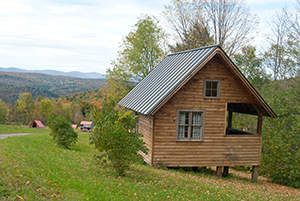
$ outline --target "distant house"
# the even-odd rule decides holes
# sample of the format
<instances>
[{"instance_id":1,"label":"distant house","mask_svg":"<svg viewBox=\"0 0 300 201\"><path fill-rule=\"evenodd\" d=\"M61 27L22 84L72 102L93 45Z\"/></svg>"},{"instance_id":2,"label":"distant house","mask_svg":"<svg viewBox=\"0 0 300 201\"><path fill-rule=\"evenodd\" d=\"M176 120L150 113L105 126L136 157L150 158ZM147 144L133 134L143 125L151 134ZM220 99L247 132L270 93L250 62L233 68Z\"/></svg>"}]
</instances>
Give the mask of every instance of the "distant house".
<instances>
[{"instance_id":1,"label":"distant house","mask_svg":"<svg viewBox=\"0 0 300 201\"><path fill-rule=\"evenodd\" d=\"M34 120L30 122L29 127L30 128L45 128L45 126L41 123L43 122L36 120Z\"/></svg>"},{"instance_id":2,"label":"distant house","mask_svg":"<svg viewBox=\"0 0 300 201\"><path fill-rule=\"evenodd\" d=\"M253 166L252 180L258 180L258 168L261 163L261 153L262 139L261 132L263 116L276 117L276 115L227 55L219 45L206 47L170 54L121 100L118 104L135 112L138 116L136 130L143 134L143 139L149 151L147 155L143 155L145 162L152 166L161 165L169 167L190 167L217 166L217 176L228 175L228 166ZM255 134L232 128L233 113L240 113L257 116L257 130Z\"/></svg>"},{"instance_id":3,"label":"distant house","mask_svg":"<svg viewBox=\"0 0 300 201\"><path fill-rule=\"evenodd\" d=\"M77 125L75 124L71 125L72 128L77 129Z\"/></svg>"},{"instance_id":4,"label":"distant house","mask_svg":"<svg viewBox=\"0 0 300 201\"><path fill-rule=\"evenodd\" d=\"M94 130L93 129L94 125L92 121L81 121L80 124L80 131L86 132L90 132Z\"/></svg>"}]
</instances>

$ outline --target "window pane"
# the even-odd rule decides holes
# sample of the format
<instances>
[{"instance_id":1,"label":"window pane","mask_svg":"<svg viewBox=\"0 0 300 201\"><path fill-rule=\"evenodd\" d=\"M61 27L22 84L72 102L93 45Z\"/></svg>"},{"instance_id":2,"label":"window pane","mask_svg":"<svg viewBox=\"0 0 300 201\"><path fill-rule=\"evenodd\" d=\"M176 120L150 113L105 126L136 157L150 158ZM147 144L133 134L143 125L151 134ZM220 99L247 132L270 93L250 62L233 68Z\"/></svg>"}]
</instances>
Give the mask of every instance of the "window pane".
<instances>
[{"instance_id":1,"label":"window pane","mask_svg":"<svg viewBox=\"0 0 300 201\"><path fill-rule=\"evenodd\" d=\"M201 125L201 113L193 113L192 118L193 116L192 123L194 125Z\"/></svg>"},{"instance_id":2,"label":"window pane","mask_svg":"<svg viewBox=\"0 0 300 201\"><path fill-rule=\"evenodd\" d=\"M218 82L212 82L212 89L217 90L218 86Z\"/></svg>"},{"instance_id":3,"label":"window pane","mask_svg":"<svg viewBox=\"0 0 300 201\"><path fill-rule=\"evenodd\" d=\"M211 88L211 82L207 81L206 84L206 88L209 89Z\"/></svg>"},{"instance_id":4,"label":"window pane","mask_svg":"<svg viewBox=\"0 0 300 201\"><path fill-rule=\"evenodd\" d=\"M193 126L192 129L192 136L190 137L195 138L200 138L200 126Z\"/></svg>"},{"instance_id":5,"label":"window pane","mask_svg":"<svg viewBox=\"0 0 300 201\"><path fill-rule=\"evenodd\" d=\"M179 126L178 133L178 138L187 138L188 136L188 126Z\"/></svg>"},{"instance_id":6,"label":"window pane","mask_svg":"<svg viewBox=\"0 0 300 201\"><path fill-rule=\"evenodd\" d=\"M211 92L208 88L206 91L206 95L207 97L211 96Z\"/></svg>"},{"instance_id":7,"label":"window pane","mask_svg":"<svg viewBox=\"0 0 300 201\"><path fill-rule=\"evenodd\" d=\"M214 97L217 97L217 90L212 90L212 95L210 96Z\"/></svg>"},{"instance_id":8,"label":"window pane","mask_svg":"<svg viewBox=\"0 0 300 201\"><path fill-rule=\"evenodd\" d=\"M189 124L189 113L185 113L185 124Z\"/></svg>"},{"instance_id":9,"label":"window pane","mask_svg":"<svg viewBox=\"0 0 300 201\"><path fill-rule=\"evenodd\" d=\"M185 127L185 138L188 138L188 128L190 127L186 126Z\"/></svg>"},{"instance_id":10,"label":"window pane","mask_svg":"<svg viewBox=\"0 0 300 201\"><path fill-rule=\"evenodd\" d=\"M189 120L188 117L189 119L189 113L187 113L181 112L180 115L179 124L181 124L179 125L188 124Z\"/></svg>"}]
</instances>

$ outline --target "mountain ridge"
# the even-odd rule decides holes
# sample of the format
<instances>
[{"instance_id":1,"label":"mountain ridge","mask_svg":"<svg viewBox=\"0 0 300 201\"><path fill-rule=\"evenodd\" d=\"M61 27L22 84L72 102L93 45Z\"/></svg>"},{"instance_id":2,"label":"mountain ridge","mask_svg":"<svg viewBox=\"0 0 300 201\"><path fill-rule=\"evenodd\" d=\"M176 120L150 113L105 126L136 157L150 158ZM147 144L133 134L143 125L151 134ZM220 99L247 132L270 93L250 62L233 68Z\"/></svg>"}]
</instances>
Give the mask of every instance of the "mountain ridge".
<instances>
[{"instance_id":1,"label":"mountain ridge","mask_svg":"<svg viewBox=\"0 0 300 201\"><path fill-rule=\"evenodd\" d=\"M22 69L14 67L7 67L9 68L0 67L0 71L6 72L10 72L27 73L40 73L50 75L55 75L72 77L86 79L106 79L105 74L97 73L98 72L85 73L78 71L74 71L66 72L54 70L30 70Z\"/></svg>"}]
</instances>

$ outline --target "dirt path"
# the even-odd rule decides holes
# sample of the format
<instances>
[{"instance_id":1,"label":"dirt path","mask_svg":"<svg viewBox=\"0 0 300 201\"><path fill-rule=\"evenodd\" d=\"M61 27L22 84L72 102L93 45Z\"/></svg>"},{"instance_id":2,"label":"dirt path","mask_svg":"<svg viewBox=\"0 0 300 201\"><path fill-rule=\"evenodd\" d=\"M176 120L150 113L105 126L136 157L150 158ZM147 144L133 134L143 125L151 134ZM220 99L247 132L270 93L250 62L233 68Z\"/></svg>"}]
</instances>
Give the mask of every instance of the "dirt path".
<instances>
[{"instance_id":1,"label":"dirt path","mask_svg":"<svg viewBox=\"0 0 300 201\"><path fill-rule=\"evenodd\" d=\"M15 136L19 136L23 135L34 134L32 133L12 133L8 134L0 134L0 139L3 139L9 137Z\"/></svg>"}]
</instances>

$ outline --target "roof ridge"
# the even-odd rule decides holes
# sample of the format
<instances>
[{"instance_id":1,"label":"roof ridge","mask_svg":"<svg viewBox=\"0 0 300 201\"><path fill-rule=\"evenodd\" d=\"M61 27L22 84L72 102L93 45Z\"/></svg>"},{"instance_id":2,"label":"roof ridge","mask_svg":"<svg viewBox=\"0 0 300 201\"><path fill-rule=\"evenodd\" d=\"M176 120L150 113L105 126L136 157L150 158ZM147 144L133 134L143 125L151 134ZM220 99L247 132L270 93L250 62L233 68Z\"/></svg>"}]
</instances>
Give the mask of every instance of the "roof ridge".
<instances>
[{"instance_id":1,"label":"roof ridge","mask_svg":"<svg viewBox=\"0 0 300 201\"><path fill-rule=\"evenodd\" d=\"M178 54L180 54L193 51L204 49L209 48L216 47L220 47L220 45L219 44L215 44L215 45L206 46L204 47L196 48L188 50L177 52L167 55L168 56L172 56Z\"/></svg>"}]
</instances>

